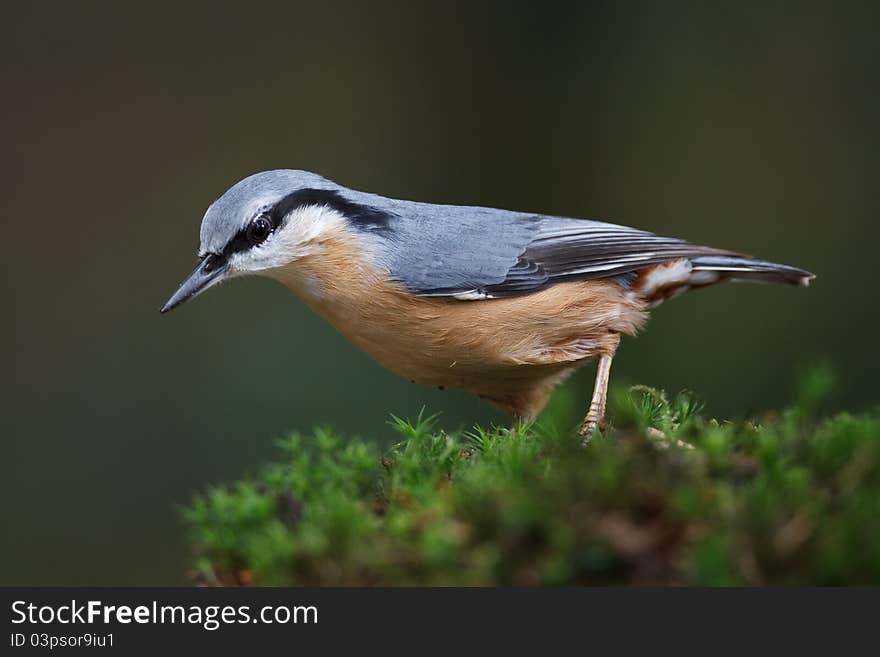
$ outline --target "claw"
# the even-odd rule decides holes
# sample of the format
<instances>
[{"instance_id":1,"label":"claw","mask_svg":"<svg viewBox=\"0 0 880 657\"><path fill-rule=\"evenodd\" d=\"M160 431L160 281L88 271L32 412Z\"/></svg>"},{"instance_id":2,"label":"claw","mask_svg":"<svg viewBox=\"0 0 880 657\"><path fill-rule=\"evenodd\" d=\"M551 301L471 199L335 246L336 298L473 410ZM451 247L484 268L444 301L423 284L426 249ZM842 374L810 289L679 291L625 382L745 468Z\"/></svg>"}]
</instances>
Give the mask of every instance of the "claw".
<instances>
[{"instance_id":1,"label":"claw","mask_svg":"<svg viewBox=\"0 0 880 657\"><path fill-rule=\"evenodd\" d=\"M588 411L578 434L582 437L582 444L588 444L597 428L604 429L605 425L604 419L608 384L612 359L612 355L602 355L599 360L593 394Z\"/></svg>"}]
</instances>

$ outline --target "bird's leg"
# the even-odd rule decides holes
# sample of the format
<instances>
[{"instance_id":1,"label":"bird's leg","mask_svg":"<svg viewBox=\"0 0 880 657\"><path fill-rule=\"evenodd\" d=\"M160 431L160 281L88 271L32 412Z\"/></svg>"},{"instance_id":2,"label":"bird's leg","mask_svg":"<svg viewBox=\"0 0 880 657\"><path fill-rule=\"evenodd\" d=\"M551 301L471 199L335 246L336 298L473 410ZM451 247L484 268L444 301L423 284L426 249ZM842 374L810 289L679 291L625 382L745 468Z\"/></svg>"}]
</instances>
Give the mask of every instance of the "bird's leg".
<instances>
[{"instance_id":1,"label":"bird's leg","mask_svg":"<svg viewBox=\"0 0 880 657\"><path fill-rule=\"evenodd\" d=\"M579 431L585 444L589 441L597 426L604 424L604 420L610 371L613 354L604 354L599 359L593 393L588 411Z\"/></svg>"}]
</instances>

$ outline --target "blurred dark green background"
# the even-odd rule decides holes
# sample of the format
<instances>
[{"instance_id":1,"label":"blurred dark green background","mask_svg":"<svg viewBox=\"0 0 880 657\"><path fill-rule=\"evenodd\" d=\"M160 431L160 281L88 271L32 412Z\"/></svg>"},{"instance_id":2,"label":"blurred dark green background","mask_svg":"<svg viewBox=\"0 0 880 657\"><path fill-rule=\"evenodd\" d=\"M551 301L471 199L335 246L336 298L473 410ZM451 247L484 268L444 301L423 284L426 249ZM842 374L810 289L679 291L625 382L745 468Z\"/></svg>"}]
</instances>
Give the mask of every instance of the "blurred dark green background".
<instances>
[{"instance_id":1,"label":"blurred dark green background","mask_svg":"<svg viewBox=\"0 0 880 657\"><path fill-rule=\"evenodd\" d=\"M414 416L424 404L448 426L503 420L491 408L463 394L417 387L388 373L333 332L284 289L263 279L235 282L164 318L156 310L194 264L199 222L208 204L233 182L255 171L283 167L311 169L352 187L404 198L483 205L607 219L806 267L820 276L811 290L729 285L684 297L659 309L639 340L625 340L615 364L615 380L698 391L711 414L729 418L784 405L799 373L815 362L830 362L841 378L836 407L858 409L877 402L876 299L880 89L877 3L765 3L746 9L739 3L368 3L332 6L325 3L160 5L3 2L0 11L3 263L6 306L2 343L7 347L0 475L0 584L170 584L184 582L189 555L174 509L207 484L237 478L274 455L274 438L324 422L345 433L390 440L387 414ZM587 397L593 372L590 367L571 383Z\"/></svg>"}]
</instances>

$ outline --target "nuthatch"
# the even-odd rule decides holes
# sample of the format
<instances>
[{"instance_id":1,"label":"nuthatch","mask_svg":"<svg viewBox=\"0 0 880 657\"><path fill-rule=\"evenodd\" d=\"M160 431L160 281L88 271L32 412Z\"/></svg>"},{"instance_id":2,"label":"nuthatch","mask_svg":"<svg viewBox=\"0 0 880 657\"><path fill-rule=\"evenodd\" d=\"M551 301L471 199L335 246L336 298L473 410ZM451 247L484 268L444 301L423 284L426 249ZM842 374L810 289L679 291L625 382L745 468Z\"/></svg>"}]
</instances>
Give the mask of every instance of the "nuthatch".
<instances>
[{"instance_id":1,"label":"nuthatch","mask_svg":"<svg viewBox=\"0 0 880 657\"><path fill-rule=\"evenodd\" d=\"M496 209L403 201L351 190L313 173L295 170L276 170L255 174L235 184L208 208L201 225L199 265L160 310L164 313L225 279L250 274L264 275L282 282L347 338L390 370L419 383L469 390L490 401L518 420L533 418L543 408L553 388L585 362L599 359L593 394L580 433L589 436L604 417L610 366L622 334L633 335L645 324L648 309L687 290L733 279L807 285L814 276L807 271L610 223Z\"/></svg>"}]
</instances>

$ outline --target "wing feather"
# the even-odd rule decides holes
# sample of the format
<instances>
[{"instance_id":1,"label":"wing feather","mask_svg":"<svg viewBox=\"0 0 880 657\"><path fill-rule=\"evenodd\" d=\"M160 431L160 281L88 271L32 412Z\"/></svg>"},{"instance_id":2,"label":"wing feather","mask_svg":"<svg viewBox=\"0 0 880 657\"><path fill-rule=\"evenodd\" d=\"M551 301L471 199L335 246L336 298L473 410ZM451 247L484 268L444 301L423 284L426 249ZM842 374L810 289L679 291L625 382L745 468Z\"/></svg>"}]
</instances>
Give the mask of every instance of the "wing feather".
<instances>
[{"instance_id":1,"label":"wing feather","mask_svg":"<svg viewBox=\"0 0 880 657\"><path fill-rule=\"evenodd\" d=\"M387 250L389 270L392 276L413 293L426 296L447 296L465 300L473 300L525 294L563 281L621 277L650 265L682 257L739 255L730 252L694 245L682 240L619 225L592 220L557 217L476 207L439 205L390 200L361 194L364 201L381 207L393 217L392 249Z\"/></svg>"},{"instance_id":2,"label":"wing feather","mask_svg":"<svg viewBox=\"0 0 880 657\"><path fill-rule=\"evenodd\" d=\"M687 258L703 256L733 256L739 254L691 244L681 239L660 236L641 230L595 221L542 216L539 230L524 248L517 261L503 281L486 285L476 290L488 297L510 296L536 290L561 281L619 277L651 265L682 257Z\"/></svg>"}]
</instances>

